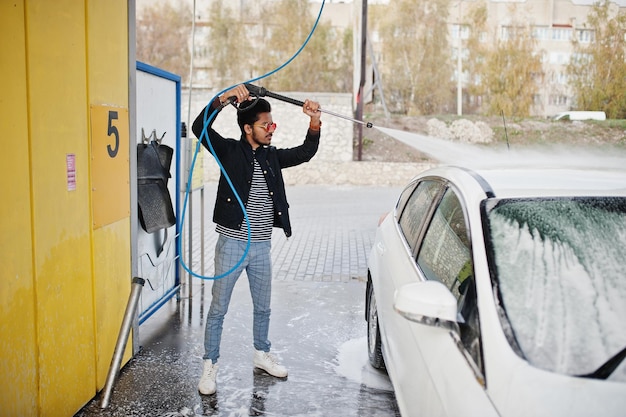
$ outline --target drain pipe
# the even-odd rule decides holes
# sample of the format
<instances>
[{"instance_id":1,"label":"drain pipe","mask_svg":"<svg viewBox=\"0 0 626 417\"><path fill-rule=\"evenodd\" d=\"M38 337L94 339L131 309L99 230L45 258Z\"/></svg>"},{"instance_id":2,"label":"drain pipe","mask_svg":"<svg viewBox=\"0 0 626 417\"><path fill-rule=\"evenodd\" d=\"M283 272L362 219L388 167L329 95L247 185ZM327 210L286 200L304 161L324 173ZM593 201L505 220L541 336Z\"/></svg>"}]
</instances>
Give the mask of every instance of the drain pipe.
<instances>
[{"instance_id":1,"label":"drain pipe","mask_svg":"<svg viewBox=\"0 0 626 417\"><path fill-rule=\"evenodd\" d=\"M145 280L138 277L133 277L131 292L118 338L105 385L103 389L100 407L104 409L108 406L111 394L112 388L119 371L125 347L127 342L131 327L132 321L135 315L138 302Z\"/></svg>"}]
</instances>

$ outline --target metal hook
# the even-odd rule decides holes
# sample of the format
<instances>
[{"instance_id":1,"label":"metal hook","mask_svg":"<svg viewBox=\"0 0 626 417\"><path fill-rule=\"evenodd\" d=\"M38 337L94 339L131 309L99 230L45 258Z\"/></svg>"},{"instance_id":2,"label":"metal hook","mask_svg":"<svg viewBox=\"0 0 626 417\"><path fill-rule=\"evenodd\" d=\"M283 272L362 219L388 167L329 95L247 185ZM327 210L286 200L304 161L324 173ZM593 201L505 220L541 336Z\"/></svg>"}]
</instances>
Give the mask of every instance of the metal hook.
<instances>
[{"instance_id":1,"label":"metal hook","mask_svg":"<svg viewBox=\"0 0 626 417\"><path fill-rule=\"evenodd\" d=\"M156 130L153 130L154 138L156 139L154 139L158 144L162 144L161 143L163 139L166 134L166 131L164 131L163 135L159 138L157 138L156 134Z\"/></svg>"},{"instance_id":2,"label":"metal hook","mask_svg":"<svg viewBox=\"0 0 626 417\"><path fill-rule=\"evenodd\" d=\"M145 144L149 144L150 140L150 137L146 137L145 134L143 126L141 129L142 137L142 143Z\"/></svg>"},{"instance_id":3,"label":"metal hook","mask_svg":"<svg viewBox=\"0 0 626 417\"><path fill-rule=\"evenodd\" d=\"M141 128L142 138L142 143L144 144L148 144L152 141L156 142L160 145L163 139L167 132L164 132L162 136L159 139L156 132L156 128L155 130L154 128L148 137L145 136L145 132L143 127Z\"/></svg>"}]
</instances>

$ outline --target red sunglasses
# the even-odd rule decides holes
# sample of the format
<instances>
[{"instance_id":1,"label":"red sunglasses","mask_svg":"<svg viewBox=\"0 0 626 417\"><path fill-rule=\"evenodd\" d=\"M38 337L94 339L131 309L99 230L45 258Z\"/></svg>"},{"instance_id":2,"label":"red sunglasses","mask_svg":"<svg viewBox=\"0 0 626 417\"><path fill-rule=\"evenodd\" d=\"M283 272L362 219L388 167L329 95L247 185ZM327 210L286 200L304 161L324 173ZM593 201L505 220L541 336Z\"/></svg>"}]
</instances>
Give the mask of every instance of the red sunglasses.
<instances>
[{"instance_id":1,"label":"red sunglasses","mask_svg":"<svg viewBox=\"0 0 626 417\"><path fill-rule=\"evenodd\" d=\"M273 122L272 123L268 122L261 124L253 124L253 126L257 126L262 128L267 132L269 132L271 130L276 130L277 126L277 124Z\"/></svg>"}]
</instances>

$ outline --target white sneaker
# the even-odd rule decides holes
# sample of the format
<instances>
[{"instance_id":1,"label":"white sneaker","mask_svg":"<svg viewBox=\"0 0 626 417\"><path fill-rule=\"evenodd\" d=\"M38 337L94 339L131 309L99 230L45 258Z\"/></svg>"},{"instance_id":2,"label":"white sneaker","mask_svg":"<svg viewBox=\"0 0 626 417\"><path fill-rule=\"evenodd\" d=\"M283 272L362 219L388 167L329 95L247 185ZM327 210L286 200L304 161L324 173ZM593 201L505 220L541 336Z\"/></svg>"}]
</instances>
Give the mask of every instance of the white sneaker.
<instances>
[{"instance_id":1,"label":"white sneaker","mask_svg":"<svg viewBox=\"0 0 626 417\"><path fill-rule=\"evenodd\" d=\"M278 363L278 361L273 355L268 352L261 351L255 350L254 358L253 362L255 367L263 370L274 377L283 378L287 377L288 373L286 368Z\"/></svg>"},{"instance_id":2,"label":"white sneaker","mask_svg":"<svg viewBox=\"0 0 626 417\"><path fill-rule=\"evenodd\" d=\"M198 389L201 394L208 395L216 393L216 380L218 365L213 363L211 359L205 359L203 373L198 386Z\"/></svg>"}]
</instances>

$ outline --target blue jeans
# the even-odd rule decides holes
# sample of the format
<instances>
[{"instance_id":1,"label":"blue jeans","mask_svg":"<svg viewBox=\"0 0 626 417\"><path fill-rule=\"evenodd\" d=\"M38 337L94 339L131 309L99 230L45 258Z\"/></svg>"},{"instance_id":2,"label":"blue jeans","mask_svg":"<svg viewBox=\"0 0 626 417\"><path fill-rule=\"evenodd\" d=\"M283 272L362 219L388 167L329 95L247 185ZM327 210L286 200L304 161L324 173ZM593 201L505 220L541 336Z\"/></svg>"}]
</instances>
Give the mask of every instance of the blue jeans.
<instances>
[{"instance_id":1,"label":"blue jeans","mask_svg":"<svg viewBox=\"0 0 626 417\"><path fill-rule=\"evenodd\" d=\"M271 247L271 240L259 242L251 242L247 256L241 264L232 272L226 276L213 282L212 289L212 299L206 322L204 346L205 350L204 359L210 359L215 363L219 357L219 351L224 319L228 309L234 285L245 268L247 274L253 303L253 334L254 346L256 350L269 351L271 344L268 339L270 315L271 287L272 276L270 251ZM215 276L218 276L230 270L241 258L248 242L229 238L219 234L215 250Z\"/></svg>"}]
</instances>

